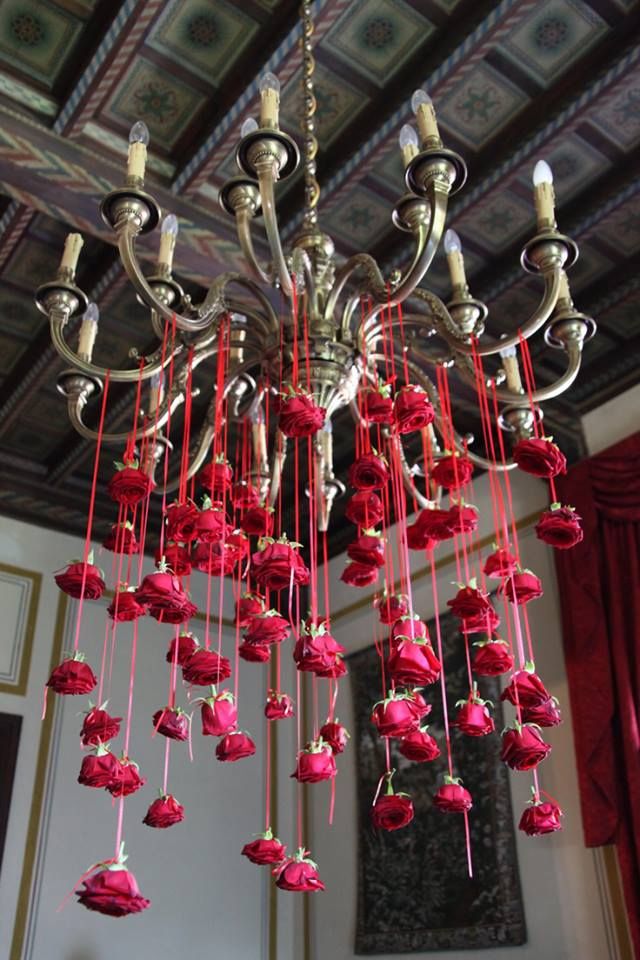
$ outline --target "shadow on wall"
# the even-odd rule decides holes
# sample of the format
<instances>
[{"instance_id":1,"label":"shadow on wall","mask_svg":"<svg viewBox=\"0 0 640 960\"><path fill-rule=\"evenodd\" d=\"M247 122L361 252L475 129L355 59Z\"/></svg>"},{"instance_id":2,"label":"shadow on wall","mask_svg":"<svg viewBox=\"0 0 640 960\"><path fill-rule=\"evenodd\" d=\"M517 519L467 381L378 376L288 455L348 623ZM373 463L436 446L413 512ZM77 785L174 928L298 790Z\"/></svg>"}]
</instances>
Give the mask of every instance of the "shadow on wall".
<instances>
[{"instance_id":1,"label":"shadow on wall","mask_svg":"<svg viewBox=\"0 0 640 960\"><path fill-rule=\"evenodd\" d=\"M65 955L64 960L97 960L97 955L91 948L75 947L72 951Z\"/></svg>"}]
</instances>

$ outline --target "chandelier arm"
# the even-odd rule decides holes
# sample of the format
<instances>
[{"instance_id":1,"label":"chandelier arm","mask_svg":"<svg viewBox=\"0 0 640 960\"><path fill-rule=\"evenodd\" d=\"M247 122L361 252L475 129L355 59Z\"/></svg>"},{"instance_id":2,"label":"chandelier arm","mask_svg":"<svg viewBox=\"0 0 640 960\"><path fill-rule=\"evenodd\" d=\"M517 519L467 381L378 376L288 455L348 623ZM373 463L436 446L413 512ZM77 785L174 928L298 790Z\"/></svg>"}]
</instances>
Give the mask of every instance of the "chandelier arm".
<instances>
[{"instance_id":1,"label":"chandelier arm","mask_svg":"<svg viewBox=\"0 0 640 960\"><path fill-rule=\"evenodd\" d=\"M216 317L225 312L237 313L252 317L261 328L264 335L277 334L279 330L278 318L269 299L255 281L238 273L229 272L222 274L213 281L199 309L203 316ZM245 301L227 296L226 287L235 284L246 289L252 297L256 299L264 311L264 315L258 311Z\"/></svg>"},{"instance_id":2,"label":"chandelier arm","mask_svg":"<svg viewBox=\"0 0 640 960\"><path fill-rule=\"evenodd\" d=\"M291 299L293 292L293 287L285 259L281 242L277 220L274 189L275 177L275 169L273 163L266 165L256 164L265 228L276 274L283 292L287 298Z\"/></svg>"},{"instance_id":3,"label":"chandelier arm","mask_svg":"<svg viewBox=\"0 0 640 960\"><path fill-rule=\"evenodd\" d=\"M448 189L444 189L442 185L436 181L432 183L427 198L430 209L430 215L428 225L421 221L417 225L413 230L416 241L416 250L413 261L393 291L391 299L392 306L404 302L413 292L424 277L432 262L440 242L445 224L448 202Z\"/></svg>"},{"instance_id":4,"label":"chandelier arm","mask_svg":"<svg viewBox=\"0 0 640 960\"><path fill-rule=\"evenodd\" d=\"M567 369L558 379L551 384L533 391L530 398L524 391L517 392L502 388L496 387L496 396L499 401L505 403L520 403L524 401L538 403L552 399L559 396L567 390L575 381L581 368L582 352L582 344L577 341L570 341L565 348L567 356ZM475 377L472 363L467 355L458 354L454 349L456 367L464 380L475 386ZM489 382L494 378L487 378Z\"/></svg>"},{"instance_id":5,"label":"chandelier arm","mask_svg":"<svg viewBox=\"0 0 640 960\"><path fill-rule=\"evenodd\" d=\"M254 278L260 282L271 285L272 279L260 265L254 247L252 239L251 230L252 214L248 207L242 207L236 211L236 225L238 240L245 260Z\"/></svg>"},{"instance_id":6,"label":"chandelier arm","mask_svg":"<svg viewBox=\"0 0 640 960\"><path fill-rule=\"evenodd\" d=\"M399 457L401 468L403 484L408 494L417 502L421 509L430 509L436 506L436 501L431 500L422 494L415 485L412 469L408 463L402 442L398 435L389 434L390 441L394 444Z\"/></svg>"},{"instance_id":7,"label":"chandelier arm","mask_svg":"<svg viewBox=\"0 0 640 960\"><path fill-rule=\"evenodd\" d=\"M146 427L142 426L137 429L134 437L135 441L151 437L166 424L169 417L185 401L184 393L180 390L170 399L166 398L159 411L157 421L155 417ZM98 432L90 428L83 422L82 413L89 397L85 391L71 394L68 398L68 414L70 422L76 431L86 439L96 441L99 437ZM131 430L117 433L102 432L102 441L106 444L119 444L126 443L131 437Z\"/></svg>"},{"instance_id":8,"label":"chandelier arm","mask_svg":"<svg viewBox=\"0 0 640 960\"><path fill-rule=\"evenodd\" d=\"M188 467L186 476L188 481L198 472L204 463L213 441L215 434L215 429L213 425L205 421L198 436L196 453ZM176 491L180 484L180 476L173 480L169 481L164 489L167 493ZM154 492L162 494L163 490L158 486Z\"/></svg>"},{"instance_id":9,"label":"chandelier arm","mask_svg":"<svg viewBox=\"0 0 640 960\"><path fill-rule=\"evenodd\" d=\"M273 507L277 499L287 455L287 437L280 430L276 430L273 460L271 465L268 500L268 505Z\"/></svg>"}]
</instances>

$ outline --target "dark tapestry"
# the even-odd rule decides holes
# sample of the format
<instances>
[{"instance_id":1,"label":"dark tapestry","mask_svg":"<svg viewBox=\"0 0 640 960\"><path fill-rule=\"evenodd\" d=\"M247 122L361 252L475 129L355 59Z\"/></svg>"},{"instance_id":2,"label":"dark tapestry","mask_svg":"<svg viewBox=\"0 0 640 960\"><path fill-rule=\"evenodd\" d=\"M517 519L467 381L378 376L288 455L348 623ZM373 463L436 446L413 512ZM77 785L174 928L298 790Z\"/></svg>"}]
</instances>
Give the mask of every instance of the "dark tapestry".
<instances>
[{"instance_id":1,"label":"dark tapestry","mask_svg":"<svg viewBox=\"0 0 640 960\"><path fill-rule=\"evenodd\" d=\"M443 755L431 763L414 763L404 758L390 740L395 790L410 793L416 813L410 826L391 833L372 829L369 812L376 787L385 765L383 740L379 738L370 720L373 703L380 698L380 664L374 645L349 657L354 706L359 819L358 896L355 952L361 954L416 952L519 945L526 942L526 928L521 894L507 769L500 759L500 732L504 726L498 679L479 677L480 696L493 701L496 733L482 738L468 737L451 730L455 772L473 796L474 804L469 816L474 877L467 876L463 815L442 813L431 806L431 798L446 771L444 733L439 683L422 691L432 708L429 731L438 741ZM441 617L441 624L450 716L455 712L455 703L469 694L463 641L456 618L449 614ZM435 622L428 623L431 635L435 638Z\"/></svg>"}]
</instances>

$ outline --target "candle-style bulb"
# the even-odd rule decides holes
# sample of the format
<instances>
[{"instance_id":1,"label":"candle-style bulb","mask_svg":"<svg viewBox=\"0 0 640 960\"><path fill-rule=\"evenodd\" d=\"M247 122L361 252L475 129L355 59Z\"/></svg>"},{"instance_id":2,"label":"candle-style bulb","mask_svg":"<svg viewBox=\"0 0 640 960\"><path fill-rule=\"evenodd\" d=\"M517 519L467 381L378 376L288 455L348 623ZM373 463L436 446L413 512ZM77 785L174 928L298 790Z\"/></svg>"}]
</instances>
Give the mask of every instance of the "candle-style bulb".
<instances>
[{"instance_id":1,"label":"candle-style bulb","mask_svg":"<svg viewBox=\"0 0 640 960\"><path fill-rule=\"evenodd\" d=\"M91 361L95 342L97 336L99 317L99 309L96 302L90 301L83 315L79 335L78 352L79 356L88 361Z\"/></svg>"},{"instance_id":2,"label":"candle-style bulb","mask_svg":"<svg viewBox=\"0 0 640 960\"><path fill-rule=\"evenodd\" d=\"M456 231L452 229L447 229L444 238L444 249L446 254L463 251L460 238Z\"/></svg>"},{"instance_id":3,"label":"candle-style bulb","mask_svg":"<svg viewBox=\"0 0 640 960\"><path fill-rule=\"evenodd\" d=\"M131 127L129 135L129 144L137 143L141 143L145 146L148 146L150 139L149 129L143 121L136 121Z\"/></svg>"},{"instance_id":4,"label":"candle-style bulb","mask_svg":"<svg viewBox=\"0 0 640 960\"><path fill-rule=\"evenodd\" d=\"M555 199L553 185L553 177L551 169L546 161L541 160L536 163L533 173L534 197L538 230L555 229Z\"/></svg>"},{"instance_id":5,"label":"candle-style bulb","mask_svg":"<svg viewBox=\"0 0 640 960\"><path fill-rule=\"evenodd\" d=\"M149 407L148 411L149 415L154 415L162 403L164 398L164 374L161 370L156 372L150 377L149 384Z\"/></svg>"},{"instance_id":6,"label":"candle-style bulb","mask_svg":"<svg viewBox=\"0 0 640 960\"><path fill-rule=\"evenodd\" d=\"M433 103L430 96L422 89L417 89L414 93L411 99L411 106L415 114L418 130L419 138L423 146L431 147L434 146L436 141L441 142Z\"/></svg>"},{"instance_id":7,"label":"candle-style bulb","mask_svg":"<svg viewBox=\"0 0 640 960\"><path fill-rule=\"evenodd\" d=\"M173 214L167 214L162 221L161 230L160 243L158 257L158 264L172 271L174 253L179 226L177 217Z\"/></svg>"},{"instance_id":8,"label":"candle-style bulb","mask_svg":"<svg viewBox=\"0 0 640 960\"><path fill-rule=\"evenodd\" d=\"M415 115L417 114L420 106L425 105L431 105L432 103L431 97L422 89L420 88L415 90L411 99L411 108Z\"/></svg>"},{"instance_id":9,"label":"candle-style bulb","mask_svg":"<svg viewBox=\"0 0 640 960\"><path fill-rule=\"evenodd\" d=\"M548 184L553 184L553 176L552 171L548 163L544 160L539 160L535 165L532 178L534 187L545 183Z\"/></svg>"},{"instance_id":10,"label":"candle-style bulb","mask_svg":"<svg viewBox=\"0 0 640 960\"><path fill-rule=\"evenodd\" d=\"M399 145L401 149L413 146L417 148L418 146L418 137L414 128L409 124L404 124L401 129L399 135Z\"/></svg>"},{"instance_id":11,"label":"candle-style bulb","mask_svg":"<svg viewBox=\"0 0 640 960\"><path fill-rule=\"evenodd\" d=\"M256 130L260 128L256 120L252 117L247 117L244 121L241 127L241 137L243 138L254 132Z\"/></svg>"},{"instance_id":12,"label":"candle-style bulb","mask_svg":"<svg viewBox=\"0 0 640 960\"><path fill-rule=\"evenodd\" d=\"M260 113L260 127L267 128L277 129L279 118L280 84L278 79L273 73L269 72L262 76L259 85L261 98Z\"/></svg>"},{"instance_id":13,"label":"candle-style bulb","mask_svg":"<svg viewBox=\"0 0 640 960\"><path fill-rule=\"evenodd\" d=\"M99 322L100 311L98 306L94 301L90 301L83 315L83 322L85 321L96 324Z\"/></svg>"},{"instance_id":14,"label":"candle-style bulb","mask_svg":"<svg viewBox=\"0 0 640 960\"><path fill-rule=\"evenodd\" d=\"M457 233L453 229L448 229L445 234L444 243L444 248L454 295L459 296L466 290L467 285L461 241Z\"/></svg>"},{"instance_id":15,"label":"candle-style bulb","mask_svg":"<svg viewBox=\"0 0 640 960\"><path fill-rule=\"evenodd\" d=\"M127 163L127 177L137 183L144 181L145 170L147 154L147 146L149 142L149 132L147 126L141 121L137 121L131 128L129 136L129 143Z\"/></svg>"},{"instance_id":16,"label":"candle-style bulb","mask_svg":"<svg viewBox=\"0 0 640 960\"><path fill-rule=\"evenodd\" d=\"M168 234L173 237L177 236L179 229L179 225L178 220L175 214L171 213L164 217L161 226L161 234Z\"/></svg>"},{"instance_id":17,"label":"candle-style bulb","mask_svg":"<svg viewBox=\"0 0 640 960\"><path fill-rule=\"evenodd\" d=\"M276 75L271 72L266 72L261 78L259 84L259 89L261 94L265 93L268 90L272 90L279 95L280 89L280 83Z\"/></svg>"}]
</instances>

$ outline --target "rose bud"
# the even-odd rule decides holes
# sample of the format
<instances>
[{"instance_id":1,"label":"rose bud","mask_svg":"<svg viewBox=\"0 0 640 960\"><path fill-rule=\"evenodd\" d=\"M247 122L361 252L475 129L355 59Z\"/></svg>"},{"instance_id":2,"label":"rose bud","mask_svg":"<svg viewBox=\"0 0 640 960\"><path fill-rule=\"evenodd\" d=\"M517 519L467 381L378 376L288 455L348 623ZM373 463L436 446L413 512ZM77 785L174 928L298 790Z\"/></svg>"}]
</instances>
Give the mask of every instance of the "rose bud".
<instances>
[{"instance_id":1,"label":"rose bud","mask_svg":"<svg viewBox=\"0 0 640 960\"><path fill-rule=\"evenodd\" d=\"M105 787L114 798L126 797L136 792L145 785L146 779L140 776L138 764L123 756L117 762L117 769L113 781Z\"/></svg>"},{"instance_id":2,"label":"rose bud","mask_svg":"<svg viewBox=\"0 0 640 960\"><path fill-rule=\"evenodd\" d=\"M369 491L384 487L388 482L390 474L386 458L373 452L360 455L350 466L348 472L348 482L351 487L361 491Z\"/></svg>"},{"instance_id":3,"label":"rose bud","mask_svg":"<svg viewBox=\"0 0 640 960\"><path fill-rule=\"evenodd\" d=\"M187 714L180 708L172 708L168 707L157 711L153 716L154 731L170 739L178 741L184 741L188 739L190 722Z\"/></svg>"},{"instance_id":4,"label":"rose bud","mask_svg":"<svg viewBox=\"0 0 640 960\"><path fill-rule=\"evenodd\" d=\"M379 569L377 566L366 565L351 561L344 569L340 577L341 581L351 586L363 588L371 585L378 581Z\"/></svg>"},{"instance_id":5,"label":"rose bud","mask_svg":"<svg viewBox=\"0 0 640 960\"><path fill-rule=\"evenodd\" d=\"M319 735L322 740L329 745L334 755L343 753L350 735L346 728L337 721L328 721L320 728Z\"/></svg>"},{"instance_id":6,"label":"rose bud","mask_svg":"<svg viewBox=\"0 0 640 960\"><path fill-rule=\"evenodd\" d=\"M389 657L387 666L389 674L397 685L412 687L426 685L433 683L439 678L442 667L428 639L420 639L412 640L408 638L400 639L398 644Z\"/></svg>"},{"instance_id":7,"label":"rose bud","mask_svg":"<svg viewBox=\"0 0 640 960\"><path fill-rule=\"evenodd\" d=\"M551 478L566 472L566 457L552 441L551 438L533 438L519 441L513 448L513 459L521 470L539 478Z\"/></svg>"},{"instance_id":8,"label":"rose bud","mask_svg":"<svg viewBox=\"0 0 640 960\"><path fill-rule=\"evenodd\" d=\"M460 589L456 595L452 600L447 601L447 605L451 608L453 615L463 620L474 617L486 615L490 609L491 605L487 595L477 588L475 579L473 579L468 586L464 585L460 585Z\"/></svg>"},{"instance_id":9,"label":"rose bud","mask_svg":"<svg viewBox=\"0 0 640 960\"><path fill-rule=\"evenodd\" d=\"M202 735L220 737L232 732L237 728L237 709L234 695L229 691L224 691L210 697L195 701L201 704Z\"/></svg>"},{"instance_id":10,"label":"rose bud","mask_svg":"<svg viewBox=\"0 0 640 960\"><path fill-rule=\"evenodd\" d=\"M214 491L224 493L225 490L231 486L233 475L232 467L222 453L211 462L204 467L200 472L198 476L198 480L202 487L211 492Z\"/></svg>"},{"instance_id":11,"label":"rose bud","mask_svg":"<svg viewBox=\"0 0 640 960\"><path fill-rule=\"evenodd\" d=\"M88 909L110 916L119 917L142 912L150 906L150 900L144 898L141 894L134 875L124 868L125 856L119 862L107 861L108 867L103 864L98 865L101 869L84 879L84 889L76 892L78 902Z\"/></svg>"},{"instance_id":12,"label":"rose bud","mask_svg":"<svg viewBox=\"0 0 640 960\"><path fill-rule=\"evenodd\" d=\"M498 676L509 672L514 667L514 656L510 653L507 643L499 637L488 638L473 645L478 648L472 664L473 671L480 676Z\"/></svg>"},{"instance_id":13,"label":"rose bud","mask_svg":"<svg viewBox=\"0 0 640 960\"><path fill-rule=\"evenodd\" d=\"M211 650L199 649L192 654L182 667L183 678L185 682L201 686L215 685L231 677L231 668L230 661L225 657Z\"/></svg>"},{"instance_id":14,"label":"rose bud","mask_svg":"<svg viewBox=\"0 0 640 960\"><path fill-rule=\"evenodd\" d=\"M252 617L250 623L245 632L244 642L248 644L256 643L260 645L277 643L281 643L288 638L291 627L289 620L281 616L276 610L272 609Z\"/></svg>"},{"instance_id":15,"label":"rose bud","mask_svg":"<svg viewBox=\"0 0 640 960\"><path fill-rule=\"evenodd\" d=\"M125 522L113 524L109 533L105 539L102 545L104 549L120 554L131 554L139 552L139 544L135 536L133 525L129 520Z\"/></svg>"},{"instance_id":16,"label":"rose bud","mask_svg":"<svg viewBox=\"0 0 640 960\"><path fill-rule=\"evenodd\" d=\"M515 672L510 682L501 695L501 700L508 701L514 705L523 708L535 707L544 703L551 698L539 676L535 672L535 666L531 663L526 663L524 669Z\"/></svg>"},{"instance_id":17,"label":"rose bud","mask_svg":"<svg viewBox=\"0 0 640 960\"><path fill-rule=\"evenodd\" d=\"M542 584L539 578L529 570L522 570L514 573L503 581L498 592L510 601L520 605L527 603L542 596L543 594Z\"/></svg>"},{"instance_id":18,"label":"rose bud","mask_svg":"<svg viewBox=\"0 0 640 960\"><path fill-rule=\"evenodd\" d=\"M258 585L266 589L280 590L294 586L305 586L309 583L310 573L297 549L301 545L287 540L285 534L277 540L266 538L261 539L258 544L258 551L252 555L252 571Z\"/></svg>"},{"instance_id":19,"label":"rose bud","mask_svg":"<svg viewBox=\"0 0 640 960\"><path fill-rule=\"evenodd\" d=\"M105 589L104 575L101 569L93 564L93 550L88 555L86 563L82 561L73 561L63 570L54 575L55 582L64 593L76 599L82 599L95 600L101 597Z\"/></svg>"},{"instance_id":20,"label":"rose bud","mask_svg":"<svg viewBox=\"0 0 640 960\"><path fill-rule=\"evenodd\" d=\"M283 434L290 438L310 437L323 427L326 419L326 409L317 405L313 400L312 396L302 391L296 391L294 387L288 386L288 393L283 393L278 405L279 419L279 427Z\"/></svg>"},{"instance_id":21,"label":"rose bud","mask_svg":"<svg viewBox=\"0 0 640 960\"><path fill-rule=\"evenodd\" d=\"M151 803L142 822L146 825L153 828L165 829L185 820L184 807L171 795L162 794L156 800Z\"/></svg>"},{"instance_id":22,"label":"rose bud","mask_svg":"<svg viewBox=\"0 0 640 960\"><path fill-rule=\"evenodd\" d=\"M239 562L249 555L250 545L249 538L244 530L237 528L232 531L229 535L226 542L227 547L234 553Z\"/></svg>"},{"instance_id":23,"label":"rose bud","mask_svg":"<svg viewBox=\"0 0 640 960\"><path fill-rule=\"evenodd\" d=\"M176 576L181 577L187 576L192 572L192 567L189 547L174 543L166 543L162 552L159 547L155 554L155 562L157 566L164 559L168 569L174 572Z\"/></svg>"},{"instance_id":24,"label":"rose bud","mask_svg":"<svg viewBox=\"0 0 640 960\"><path fill-rule=\"evenodd\" d=\"M365 489L359 491L352 495L347 504L345 510L345 516L351 522L361 527L365 528L374 527L383 520L384 510L382 501L378 495L371 490Z\"/></svg>"},{"instance_id":25,"label":"rose bud","mask_svg":"<svg viewBox=\"0 0 640 960\"><path fill-rule=\"evenodd\" d=\"M59 695L81 695L90 693L95 687L97 683L97 678L91 668L84 660L83 654L76 652L73 656L62 661L52 672L45 685Z\"/></svg>"},{"instance_id":26,"label":"rose bud","mask_svg":"<svg viewBox=\"0 0 640 960\"><path fill-rule=\"evenodd\" d=\"M233 573L238 561L238 552L227 542L199 543L192 554L192 563L196 569L211 576L228 576Z\"/></svg>"},{"instance_id":27,"label":"rose bud","mask_svg":"<svg viewBox=\"0 0 640 960\"><path fill-rule=\"evenodd\" d=\"M371 528L367 528L362 531L361 535L347 546L347 556L353 561L364 566L379 567L384 566L385 560L384 541L382 534Z\"/></svg>"},{"instance_id":28,"label":"rose bud","mask_svg":"<svg viewBox=\"0 0 640 960\"><path fill-rule=\"evenodd\" d=\"M255 744L249 735L240 731L233 731L226 735L218 742L215 753L218 760L224 762L234 762L244 758L250 757L256 753L256 748Z\"/></svg>"},{"instance_id":29,"label":"rose bud","mask_svg":"<svg viewBox=\"0 0 640 960\"><path fill-rule=\"evenodd\" d=\"M562 723L562 716L556 697L551 697L542 703L534 706L526 707L522 709L522 722L534 724L538 726L546 728L556 726Z\"/></svg>"},{"instance_id":30,"label":"rose bud","mask_svg":"<svg viewBox=\"0 0 640 960\"><path fill-rule=\"evenodd\" d=\"M399 751L406 759L416 762L429 762L440 756L440 750L436 741L428 732L427 726L410 732L401 740Z\"/></svg>"},{"instance_id":31,"label":"rose bud","mask_svg":"<svg viewBox=\"0 0 640 960\"><path fill-rule=\"evenodd\" d=\"M518 828L531 837L540 836L555 832L562 829L561 819L562 811L556 802L542 802L534 796L533 800L529 801L522 814Z\"/></svg>"},{"instance_id":32,"label":"rose bud","mask_svg":"<svg viewBox=\"0 0 640 960\"><path fill-rule=\"evenodd\" d=\"M263 613L265 609L265 599L260 594L254 593L244 593L238 601L236 611L236 621L239 626L243 628L249 626L252 617Z\"/></svg>"},{"instance_id":33,"label":"rose bud","mask_svg":"<svg viewBox=\"0 0 640 960\"><path fill-rule=\"evenodd\" d=\"M117 472L111 478L107 487L107 492L111 499L122 505L131 507L148 497L155 485L151 477L139 467L138 462L134 460L127 463L115 463Z\"/></svg>"},{"instance_id":34,"label":"rose bud","mask_svg":"<svg viewBox=\"0 0 640 960\"><path fill-rule=\"evenodd\" d=\"M394 399L394 421L397 432L403 434L422 429L432 423L435 417L435 411L425 391L417 385L407 385L397 392Z\"/></svg>"},{"instance_id":35,"label":"rose bud","mask_svg":"<svg viewBox=\"0 0 640 960\"><path fill-rule=\"evenodd\" d=\"M262 536L269 536L272 534L274 525L274 508L264 505L257 504L248 509L242 516L242 527L247 534Z\"/></svg>"},{"instance_id":36,"label":"rose bud","mask_svg":"<svg viewBox=\"0 0 640 960\"><path fill-rule=\"evenodd\" d=\"M487 611L468 618L462 621L461 625L461 629L464 634L484 633L491 634L500 626L500 618L494 608L491 605Z\"/></svg>"},{"instance_id":37,"label":"rose bud","mask_svg":"<svg viewBox=\"0 0 640 960\"><path fill-rule=\"evenodd\" d=\"M245 844L242 850L242 855L246 857L253 863L257 865L271 865L280 863L285 859L286 853L286 846L282 844L278 838L274 837L270 826L265 832L259 835L257 839L249 843Z\"/></svg>"},{"instance_id":38,"label":"rose bud","mask_svg":"<svg viewBox=\"0 0 640 960\"><path fill-rule=\"evenodd\" d=\"M320 738L318 740L312 741L298 754L296 770L291 776L302 783L317 783L334 778L337 773L337 769L332 748Z\"/></svg>"},{"instance_id":39,"label":"rose bud","mask_svg":"<svg viewBox=\"0 0 640 960\"><path fill-rule=\"evenodd\" d=\"M171 640L168 651L165 658L167 663L172 664L176 662L178 666L182 667L191 656L200 648L197 639L190 633L185 633L181 632L178 637Z\"/></svg>"},{"instance_id":40,"label":"rose bud","mask_svg":"<svg viewBox=\"0 0 640 960\"><path fill-rule=\"evenodd\" d=\"M122 717L113 717L105 710L106 701L101 707L91 706L90 710L86 712L80 734L82 745L87 746L95 746L101 743L106 743L119 735Z\"/></svg>"},{"instance_id":41,"label":"rose bud","mask_svg":"<svg viewBox=\"0 0 640 960\"><path fill-rule=\"evenodd\" d=\"M416 613L412 615L407 613L398 618L392 625L391 636L392 643L396 643L404 639L418 640L423 639L429 639L427 626Z\"/></svg>"},{"instance_id":42,"label":"rose bud","mask_svg":"<svg viewBox=\"0 0 640 960\"><path fill-rule=\"evenodd\" d=\"M479 523L479 512L475 506L468 504L461 503L455 504L447 511L450 530L454 535L458 534L474 532L478 527Z\"/></svg>"},{"instance_id":43,"label":"rose bud","mask_svg":"<svg viewBox=\"0 0 640 960\"><path fill-rule=\"evenodd\" d=\"M495 731L495 725L488 708L487 704L493 705L491 701L482 700L477 693L476 686L469 695L469 699L458 701L455 706L459 708L455 720L452 725L457 726L465 735L477 737L487 735Z\"/></svg>"},{"instance_id":44,"label":"rose bud","mask_svg":"<svg viewBox=\"0 0 640 960\"><path fill-rule=\"evenodd\" d=\"M414 810L412 802L408 794L402 793L394 793L392 782L393 773L386 773L387 788L385 794L378 796L371 808L370 813L373 826L377 828L392 831L408 825L414 819Z\"/></svg>"},{"instance_id":45,"label":"rose bud","mask_svg":"<svg viewBox=\"0 0 640 960\"><path fill-rule=\"evenodd\" d=\"M380 384L376 387L367 387L359 391L356 400L362 419L368 423L391 424L393 420L393 401L391 397L391 384Z\"/></svg>"},{"instance_id":46,"label":"rose bud","mask_svg":"<svg viewBox=\"0 0 640 960\"><path fill-rule=\"evenodd\" d=\"M433 805L442 812L451 813L463 813L471 809L473 801L470 793L462 786L462 782L459 778L455 778L445 775L443 785L440 786L433 798Z\"/></svg>"},{"instance_id":47,"label":"rose bud","mask_svg":"<svg viewBox=\"0 0 640 960\"><path fill-rule=\"evenodd\" d=\"M378 611L379 618L380 622L386 625L392 625L398 620L406 616L409 612L409 601L407 596L403 594L396 594L388 595L385 593L374 599L374 606Z\"/></svg>"},{"instance_id":48,"label":"rose bud","mask_svg":"<svg viewBox=\"0 0 640 960\"><path fill-rule=\"evenodd\" d=\"M313 892L325 889L323 882L319 879L317 864L308 858L308 851L301 847L294 857L288 859L274 869L273 873L276 878L276 886L283 890L293 892Z\"/></svg>"},{"instance_id":49,"label":"rose bud","mask_svg":"<svg viewBox=\"0 0 640 960\"><path fill-rule=\"evenodd\" d=\"M264 713L268 720L276 720L289 718L294 716L294 706L290 696L285 693L279 693L272 690L269 694L265 704Z\"/></svg>"},{"instance_id":50,"label":"rose bud","mask_svg":"<svg viewBox=\"0 0 640 960\"><path fill-rule=\"evenodd\" d=\"M136 601L140 604L148 606L150 615L159 621L178 624L186 621L197 612L197 607L189 601L187 594L182 590L179 579L168 570L165 563L161 561L156 572L145 576L135 594Z\"/></svg>"},{"instance_id":51,"label":"rose bud","mask_svg":"<svg viewBox=\"0 0 640 960\"><path fill-rule=\"evenodd\" d=\"M195 536L200 543L216 543L226 539L230 531L229 525L222 505L213 505L209 497L205 496L203 500L203 509L196 515L195 526Z\"/></svg>"},{"instance_id":52,"label":"rose bud","mask_svg":"<svg viewBox=\"0 0 640 960\"><path fill-rule=\"evenodd\" d=\"M426 508L419 513L415 523L419 528L422 533L423 537L439 542L449 539L453 537L451 511L437 508Z\"/></svg>"},{"instance_id":53,"label":"rose bud","mask_svg":"<svg viewBox=\"0 0 640 960\"><path fill-rule=\"evenodd\" d=\"M324 671L331 669L345 652L345 648L328 632L324 623L317 624L305 624L302 629L294 647L293 658L299 670L305 672L312 672L318 675Z\"/></svg>"},{"instance_id":54,"label":"rose bud","mask_svg":"<svg viewBox=\"0 0 640 960\"><path fill-rule=\"evenodd\" d=\"M129 588L121 585L115 593L113 599L107 609L108 616L115 622L131 622L146 613L146 608L137 601L135 595L135 588Z\"/></svg>"},{"instance_id":55,"label":"rose bud","mask_svg":"<svg viewBox=\"0 0 640 960\"><path fill-rule=\"evenodd\" d=\"M525 771L536 768L548 755L552 747L544 741L538 727L526 723L521 725L516 723L514 727L506 729L502 736L501 758L512 770Z\"/></svg>"},{"instance_id":56,"label":"rose bud","mask_svg":"<svg viewBox=\"0 0 640 960\"><path fill-rule=\"evenodd\" d=\"M316 672L316 676L320 678L335 679L339 679L347 675L347 668L342 657L338 656L331 665Z\"/></svg>"},{"instance_id":57,"label":"rose bud","mask_svg":"<svg viewBox=\"0 0 640 960\"><path fill-rule=\"evenodd\" d=\"M502 578L509 576L517 570L518 563L517 559L506 548L499 548L494 546L494 551L487 557L484 567L484 574L488 577Z\"/></svg>"},{"instance_id":58,"label":"rose bud","mask_svg":"<svg viewBox=\"0 0 640 960\"><path fill-rule=\"evenodd\" d=\"M271 656L271 646L268 644L262 644L242 642L238 648L238 653L241 658L247 662L264 663L269 661Z\"/></svg>"},{"instance_id":59,"label":"rose bud","mask_svg":"<svg viewBox=\"0 0 640 960\"><path fill-rule=\"evenodd\" d=\"M470 481L474 471L474 465L468 457L454 453L440 458L434 466L431 475L432 480L440 486L450 489L458 489L466 485Z\"/></svg>"},{"instance_id":60,"label":"rose bud","mask_svg":"<svg viewBox=\"0 0 640 960\"><path fill-rule=\"evenodd\" d=\"M168 540L183 543L189 543L196 538L196 524L199 512L195 504L190 501L186 503L173 502L166 509L166 536Z\"/></svg>"},{"instance_id":61,"label":"rose bud","mask_svg":"<svg viewBox=\"0 0 640 960\"><path fill-rule=\"evenodd\" d=\"M405 693L399 693L394 690L390 690L386 699L377 703L374 707L372 714L372 721L376 727L380 736L385 737L404 737L414 730L418 729L420 720L430 712L431 708L425 704L419 694L409 692Z\"/></svg>"},{"instance_id":62,"label":"rose bud","mask_svg":"<svg viewBox=\"0 0 640 960\"><path fill-rule=\"evenodd\" d=\"M120 771L120 765L118 759L109 749L108 745L99 742L94 753L86 755L83 759L78 779L79 784L94 788L107 789L116 782Z\"/></svg>"},{"instance_id":63,"label":"rose bud","mask_svg":"<svg viewBox=\"0 0 640 960\"><path fill-rule=\"evenodd\" d=\"M581 524L581 519L572 507L564 507L558 503L553 503L548 511L544 511L535 527L536 536L542 541L558 549L569 549L583 540L584 535Z\"/></svg>"},{"instance_id":64,"label":"rose bud","mask_svg":"<svg viewBox=\"0 0 640 960\"><path fill-rule=\"evenodd\" d=\"M417 519L414 523L406 527L406 533L407 545L409 549L422 551L433 550L439 541L431 537L421 525Z\"/></svg>"},{"instance_id":65,"label":"rose bud","mask_svg":"<svg viewBox=\"0 0 640 960\"><path fill-rule=\"evenodd\" d=\"M231 492L231 499L235 508L241 510L247 510L259 504L260 498L258 490L245 480L241 480L234 483Z\"/></svg>"}]
</instances>

